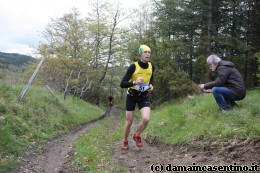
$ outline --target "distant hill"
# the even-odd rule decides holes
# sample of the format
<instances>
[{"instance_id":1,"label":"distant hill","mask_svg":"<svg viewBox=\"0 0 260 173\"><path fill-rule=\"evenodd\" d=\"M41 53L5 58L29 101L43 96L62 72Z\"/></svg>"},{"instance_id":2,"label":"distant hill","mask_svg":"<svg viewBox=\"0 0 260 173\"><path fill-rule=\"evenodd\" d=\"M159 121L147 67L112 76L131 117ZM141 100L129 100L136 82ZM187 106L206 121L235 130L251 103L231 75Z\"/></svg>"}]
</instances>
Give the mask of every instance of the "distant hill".
<instances>
[{"instance_id":1,"label":"distant hill","mask_svg":"<svg viewBox=\"0 0 260 173\"><path fill-rule=\"evenodd\" d=\"M36 59L30 56L14 53L6 53L0 52L0 81L11 83L15 83L19 82L23 80L22 74L28 67L28 62L33 61Z\"/></svg>"},{"instance_id":2,"label":"distant hill","mask_svg":"<svg viewBox=\"0 0 260 173\"><path fill-rule=\"evenodd\" d=\"M16 53L8 53L0 52L0 68L7 69L5 68L10 68L11 66L15 66L20 67L25 65L30 61L34 61L34 58L30 56L20 54Z\"/></svg>"}]
</instances>

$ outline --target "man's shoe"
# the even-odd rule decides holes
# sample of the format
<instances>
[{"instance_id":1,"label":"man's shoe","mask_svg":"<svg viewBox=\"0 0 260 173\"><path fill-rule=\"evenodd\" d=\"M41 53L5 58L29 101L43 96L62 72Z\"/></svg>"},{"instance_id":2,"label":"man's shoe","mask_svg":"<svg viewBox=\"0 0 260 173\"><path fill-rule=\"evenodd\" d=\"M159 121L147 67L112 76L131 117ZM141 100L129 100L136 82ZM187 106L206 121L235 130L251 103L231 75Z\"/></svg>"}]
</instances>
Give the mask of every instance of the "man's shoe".
<instances>
[{"instance_id":1,"label":"man's shoe","mask_svg":"<svg viewBox=\"0 0 260 173\"><path fill-rule=\"evenodd\" d=\"M239 106L234 102L236 101L230 101L229 105L230 105L231 108L237 108Z\"/></svg>"},{"instance_id":2,"label":"man's shoe","mask_svg":"<svg viewBox=\"0 0 260 173\"><path fill-rule=\"evenodd\" d=\"M232 109L229 107L224 108L226 109L219 108L219 111L226 112L226 111L230 111Z\"/></svg>"},{"instance_id":3,"label":"man's shoe","mask_svg":"<svg viewBox=\"0 0 260 173\"><path fill-rule=\"evenodd\" d=\"M128 150L129 148L128 144L128 140L125 140L124 138L123 143L122 150Z\"/></svg>"},{"instance_id":4,"label":"man's shoe","mask_svg":"<svg viewBox=\"0 0 260 173\"><path fill-rule=\"evenodd\" d=\"M136 143L137 148L138 147L142 147L143 145L143 143L142 143L140 135L135 134L133 137L133 138Z\"/></svg>"}]
</instances>

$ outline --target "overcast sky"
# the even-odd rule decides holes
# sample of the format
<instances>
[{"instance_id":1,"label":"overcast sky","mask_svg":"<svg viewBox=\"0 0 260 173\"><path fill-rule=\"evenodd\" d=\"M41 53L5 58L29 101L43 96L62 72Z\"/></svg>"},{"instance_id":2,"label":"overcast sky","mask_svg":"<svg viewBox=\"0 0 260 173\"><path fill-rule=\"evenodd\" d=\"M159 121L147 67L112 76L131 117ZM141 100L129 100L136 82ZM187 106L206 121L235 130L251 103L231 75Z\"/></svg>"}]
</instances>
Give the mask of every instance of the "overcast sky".
<instances>
[{"instance_id":1,"label":"overcast sky","mask_svg":"<svg viewBox=\"0 0 260 173\"><path fill-rule=\"evenodd\" d=\"M39 43L43 39L42 34L47 24L51 22L51 18L63 17L63 14L71 12L71 8L77 8L83 17L89 12L91 8L89 6L88 0L1 0L0 5L0 52L13 53L18 53L33 56L33 50ZM141 0L118 0L122 3L126 4L130 2L131 3L125 6L136 7ZM116 0L110 0L114 2Z\"/></svg>"}]
</instances>

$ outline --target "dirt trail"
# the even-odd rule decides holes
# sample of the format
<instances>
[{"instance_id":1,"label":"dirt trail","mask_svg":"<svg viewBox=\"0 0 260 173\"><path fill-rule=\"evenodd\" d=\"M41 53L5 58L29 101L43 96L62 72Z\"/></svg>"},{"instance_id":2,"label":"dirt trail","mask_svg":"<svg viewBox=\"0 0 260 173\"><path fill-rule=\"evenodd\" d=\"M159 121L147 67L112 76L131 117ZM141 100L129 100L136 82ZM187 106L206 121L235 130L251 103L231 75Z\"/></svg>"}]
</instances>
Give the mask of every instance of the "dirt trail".
<instances>
[{"instance_id":1,"label":"dirt trail","mask_svg":"<svg viewBox=\"0 0 260 173\"><path fill-rule=\"evenodd\" d=\"M143 137L143 147L141 148L136 147L132 138L132 134L138 123L135 121L131 130L131 135L129 138L129 150L125 151L121 150L122 141L117 141L111 149L112 153L111 160L114 164L111 165L110 172L113 172L113 165L120 165L127 170L126 172L148 173L149 172L172 172L166 169L171 167L169 166L184 165L200 165L204 166L209 165L229 165L233 164L251 166L253 162L256 165L260 165L260 138L244 140L232 140L224 142L220 141L200 139L195 139L191 144L184 146L177 145L173 146L160 143L159 139L160 138L148 135ZM74 153L74 152L71 146L74 140L83 134L87 133L88 129L95 127L99 121L95 121L86 124L73 132L58 139L51 141L46 145L41 153L35 153L24 157L24 166L13 172L25 173L30 172L41 172L48 173L63 172L61 173L70 172L82 172L80 168L73 161L72 157L68 157ZM113 118L114 125L118 124L122 116L121 117L122 110L113 107L109 115L108 110L104 118ZM108 133L113 131L116 127L112 126L108 129Z\"/></svg>"},{"instance_id":2,"label":"dirt trail","mask_svg":"<svg viewBox=\"0 0 260 173\"><path fill-rule=\"evenodd\" d=\"M99 119L89 122L74 130L68 134L47 142L40 153L36 151L32 151L22 158L21 159L23 164L22 165L19 169L15 170L14 170L10 173L30 173L34 172L41 173L46 173L63 172L61 169L63 165L67 162L71 152L73 152L72 143L79 137L85 133L91 128L95 127L97 125L98 121L106 117L107 117L107 112L106 114L100 117Z\"/></svg>"}]
</instances>

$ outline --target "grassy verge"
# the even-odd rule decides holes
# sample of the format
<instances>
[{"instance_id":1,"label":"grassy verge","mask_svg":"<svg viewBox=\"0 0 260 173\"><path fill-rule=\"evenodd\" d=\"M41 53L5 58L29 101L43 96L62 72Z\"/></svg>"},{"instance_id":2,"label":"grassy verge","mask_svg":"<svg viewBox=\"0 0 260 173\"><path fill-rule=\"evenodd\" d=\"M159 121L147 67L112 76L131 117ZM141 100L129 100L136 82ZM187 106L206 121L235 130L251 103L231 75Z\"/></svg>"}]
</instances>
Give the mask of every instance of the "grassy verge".
<instances>
[{"instance_id":1,"label":"grassy verge","mask_svg":"<svg viewBox=\"0 0 260 173\"><path fill-rule=\"evenodd\" d=\"M216 102L211 94L198 96L188 99L180 101L175 101L152 112L152 116L147 129L146 128L145 134L159 136L161 141L168 144L176 144L189 143L195 137L226 139L231 138L252 138L260 136L260 109L259 105L260 99L260 90L255 90L253 91L249 91L246 97L243 101L237 102L239 107L227 112L223 112L219 111Z\"/></svg>"},{"instance_id":2,"label":"grassy verge","mask_svg":"<svg viewBox=\"0 0 260 173\"><path fill-rule=\"evenodd\" d=\"M24 97L21 103L18 102L18 97L24 86L4 83L0 83L0 158L0 172L6 172L17 167L19 164L19 157L27 151L44 142L56 136L67 132L74 127L96 118L104 114L106 112L98 107L90 104L82 100L68 96L64 101L61 93L55 93L56 97L51 94L46 88L42 87L31 86Z\"/></svg>"},{"instance_id":3,"label":"grassy verge","mask_svg":"<svg viewBox=\"0 0 260 173\"><path fill-rule=\"evenodd\" d=\"M249 91L246 99L237 103L240 107L228 112L220 112L211 94L206 95L196 96L182 100L176 100L152 111L151 119L147 128L144 132L144 137L151 134L160 137L160 142L168 144L187 144L194 138L217 138L221 140L236 138L252 138L260 136L260 118L260 108L258 105L260 98L260 91ZM103 120L98 127L91 129L87 134L76 141L74 145L77 154L75 156L78 163L84 167L86 172L109 172L107 169L112 164L110 160L111 154L111 145L122 138L123 127L125 119L123 118L116 129L115 129L111 135L108 130L109 126L113 125L113 121ZM124 172L125 170L118 165L114 165L114 170L110 170L110 172Z\"/></svg>"},{"instance_id":4,"label":"grassy verge","mask_svg":"<svg viewBox=\"0 0 260 173\"><path fill-rule=\"evenodd\" d=\"M66 100L63 100L62 93L55 93L58 99L51 94L46 88L36 87L31 86L26 94L24 100L19 104L17 100L23 86L0 83L0 172L6 172L18 166L19 164L19 157L26 151L50 139L59 134L67 132L72 128L86 122L94 119L105 113L105 111L79 99L68 96ZM225 139L236 138L252 138L260 136L260 109L259 105L260 97L260 90L249 91L244 101L238 102L239 108L233 110L228 112L220 112L211 94L207 95L196 96L182 100L174 101L152 111L151 119L148 126L143 135L152 135L159 136L161 142L172 144L179 144L188 143L197 137ZM107 172L107 168L111 168L111 148L114 143L121 140L125 118L123 118L116 127L113 120L114 119L102 120L97 127L90 129L87 134L76 140L74 144L76 151L75 159L79 164L83 166L86 172ZM124 172L125 170L118 165L113 165L111 172Z\"/></svg>"},{"instance_id":5,"label":"grassy verge","mask_svg":"<svg viewBox=\"0 0 260 173\"><path fill-rule=\"evenodd\" d=\"M112 163L110 159L111 153L111 148L115 142L122 138L123 127L125 119L123 119L115 126L113 118L108 120L102 120L98 126L88 131L89 132L75 141L74 146L76 149L76 161L84 168L85 172L107 172L110 167ZM108 172L124 172L125 170L118 165L113 165L113 169ZM116 129L111 131L111 127L116 126Z\"/></svg>"}]
</instances>

